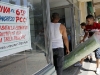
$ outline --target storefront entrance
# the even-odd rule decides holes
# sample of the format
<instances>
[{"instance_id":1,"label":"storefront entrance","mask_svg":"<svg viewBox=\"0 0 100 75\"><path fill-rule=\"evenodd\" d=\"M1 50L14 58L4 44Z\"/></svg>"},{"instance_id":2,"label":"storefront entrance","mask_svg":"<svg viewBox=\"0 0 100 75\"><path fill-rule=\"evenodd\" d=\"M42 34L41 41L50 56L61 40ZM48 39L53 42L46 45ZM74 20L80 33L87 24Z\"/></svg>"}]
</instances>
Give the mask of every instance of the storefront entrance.
<instances>
[{"instance_id":1,"label":"storefront entrance","mask_svg":"<svg viewBox=\"0 0 100 75\"><path fill-rule=\"evenodd\" d=\"M32 49L25 50L17 53L11 54L11 55L0 58L0 75L31 75L37 72L41 69L43 70L47 70L49 65L50 70L52 66L53 69L54 71L54 66L50 64L53 62L52 59L52 54L50 30L50 21L51 23L50 17L50 13L56 12L60 14L60 18L61 18L60 22L64 24L66 26L68 34L68 36L70 44L70 50L72 51L74 49L75 45L75 31L77 31L78 32L75 27L76 27L75 24L74 18L75 20L74 8L73 4L66 0L0 0L1 1L6 3L10 3L7 5L13 4L12 6L17 8L17 6L20 7L18 6L29 8L29 20L30 24L29 25L30 29L31 39L30 37ZM79 23L78 21L77 25L77 27ZM47 66L47 68L43 68L46 66ZM22 47L25 48L25 47L26 46ZM14 42L9 42L12 43ZM69 0L71 1L73 0ZM2 15L1 13L0 15Z\"/></svg>"},{"instance_id":2,"label":"storefront entrance","mask_svg":"<svg viewBox=\"0 0 100 75\"><path fill-rule=\"evenodd\" d=\"M75 41L73 34L74 35L73 29L74 31L75 29L74 28L73 19L73 15L72 11L73 13L72 5L69 5L60 7L52 8L51 9L51 16L53 12L54 13L56 13L54 12L59 13L60 17L60 19L59 23L62 23L64 26L65 24L65 26L67 30L68 31L66 31L68 35L69 45L70 51L72 51L74 47L75 43L74 41ZM66 51L66 48L65 49ZM65 51L65 53L66 53L66 52Z\"/></svg>"}]
</instances>

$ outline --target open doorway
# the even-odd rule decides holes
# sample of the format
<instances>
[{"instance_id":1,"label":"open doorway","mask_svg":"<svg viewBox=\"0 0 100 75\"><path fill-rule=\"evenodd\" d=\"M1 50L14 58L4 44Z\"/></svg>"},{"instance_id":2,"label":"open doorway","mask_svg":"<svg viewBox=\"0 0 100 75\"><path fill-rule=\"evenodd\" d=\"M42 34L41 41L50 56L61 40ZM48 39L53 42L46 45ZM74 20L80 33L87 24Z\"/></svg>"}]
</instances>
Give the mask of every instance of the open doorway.
<instances>
[{"instance_id":1,"label":"open doorway","mask_svg":"<svg viewBox=\"0 0 100 75\"><path fill-rule=\"evenodd\" d=\"M74 35L73 29L74 31L74 26L73 25L75 24L72 23L73 19L72 21L73 16L71 6L70 5L68 6L62 7L52 8L50 12L52 16L52 13L56 13L54 12L59 13L60 19L60 21L59 22L65 25L65 26L67 30L68 31L66 31L68 36L69 44L70 51L71 51L73 50L74 42L73 43L74 39L73 35L74 37L73 33ZM65 55L66 53L66 48L64 47Z\"/></svg>"}]
</instances>

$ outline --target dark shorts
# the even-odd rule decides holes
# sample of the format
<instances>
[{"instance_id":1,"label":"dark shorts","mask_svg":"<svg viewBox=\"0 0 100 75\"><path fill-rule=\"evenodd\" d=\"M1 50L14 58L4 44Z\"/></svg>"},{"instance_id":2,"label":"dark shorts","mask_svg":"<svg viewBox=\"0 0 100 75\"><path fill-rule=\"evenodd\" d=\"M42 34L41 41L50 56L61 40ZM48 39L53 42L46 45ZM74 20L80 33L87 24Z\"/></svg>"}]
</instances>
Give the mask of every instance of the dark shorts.
<instances>
[{"instance_id":1,"label":"dark shorts","mask_svg":"<svg viewBox=\"0 0 100 75\"><path fill-rule=\"evenodd\" d=\"M96 59L100 59L100 48L99 48L95 50L95 55Z\"/></svg>"}]
</instances>

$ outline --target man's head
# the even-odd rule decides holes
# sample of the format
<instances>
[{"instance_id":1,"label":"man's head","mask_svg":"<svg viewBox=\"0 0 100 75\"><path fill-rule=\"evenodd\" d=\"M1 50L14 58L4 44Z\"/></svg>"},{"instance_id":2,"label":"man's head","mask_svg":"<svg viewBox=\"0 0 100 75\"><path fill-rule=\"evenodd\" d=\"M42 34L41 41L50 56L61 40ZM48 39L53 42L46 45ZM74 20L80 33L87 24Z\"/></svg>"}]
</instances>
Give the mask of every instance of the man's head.
<instances>
[{"instance_id":1,"label":"man's head","mask_svg":"<svg viewBox=\"0 0 100 75\"><path fill-rule=\"evenodd\" d=\"M52 22L57 23L59 22L60 18L58 13L53 13L52 16Z\"/></svg>"},{"instance_id":2,"label":"man's head","mask_svg":"<svg viewBox=\"0 0 100 75\"><path fill-rule=\"evenodd\" d=\"M94 16L93 15L89 15L86 17L87 25L93 25L94 21Z\"/></svg>"},{"instance_id":3,"label":"man's head","mask_svg":"<svg viewBox=\"0 0 100 75\"><path fill-rule=\"evenodd\" d=\"M80 24L82 29L85 29L86 27L85 28L86 24L85 22L84 22Z\"/></svg>"}]
</instances>

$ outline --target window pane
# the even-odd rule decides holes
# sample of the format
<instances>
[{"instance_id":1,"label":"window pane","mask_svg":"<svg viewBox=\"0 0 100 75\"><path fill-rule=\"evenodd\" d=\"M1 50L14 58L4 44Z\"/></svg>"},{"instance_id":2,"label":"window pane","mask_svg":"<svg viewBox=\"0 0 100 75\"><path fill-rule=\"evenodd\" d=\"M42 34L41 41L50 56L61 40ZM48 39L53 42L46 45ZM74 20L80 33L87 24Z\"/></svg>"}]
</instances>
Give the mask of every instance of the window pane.
<instances>
[{"instance_id":1,"label":"window pane","mask_svg":"<svg viewBox=\"0 0 100 75\"><path fill-rule=\"evenodd\" d=\"M9 3L16 5L22 6L29 7L29 10L30 24L31 40L32 50L26 50L22 52L18 53L8 56L1 58L0 59L1 60L0 65L0 75L31 75L43 68L47 65L46 54L47 50L46 52L45 40L48 38L45 38L45 34L44 32L46 31L44 31L46 27L44 27L44 25L43 18L44 20L43 13L42 0L1 0L1 1ZM47 10L43 11L46 12L46 11Z\"/></svg>"}]
</instances>

